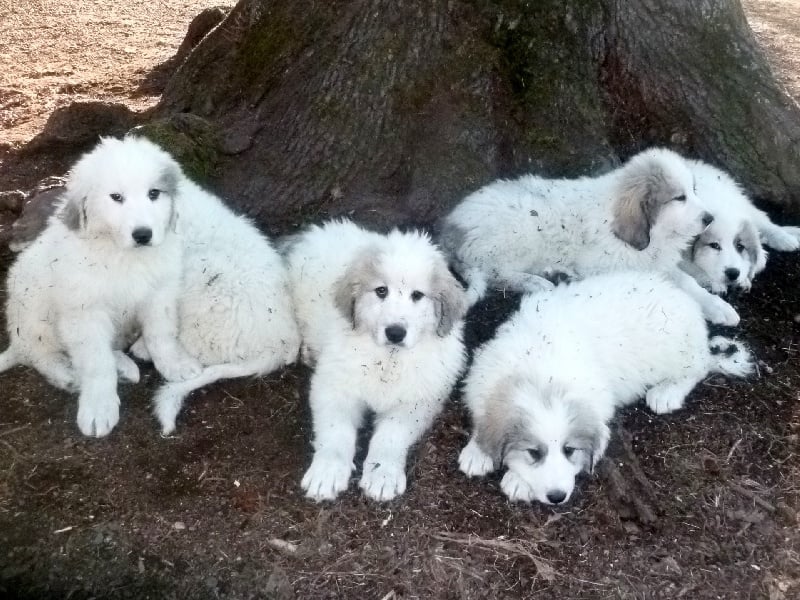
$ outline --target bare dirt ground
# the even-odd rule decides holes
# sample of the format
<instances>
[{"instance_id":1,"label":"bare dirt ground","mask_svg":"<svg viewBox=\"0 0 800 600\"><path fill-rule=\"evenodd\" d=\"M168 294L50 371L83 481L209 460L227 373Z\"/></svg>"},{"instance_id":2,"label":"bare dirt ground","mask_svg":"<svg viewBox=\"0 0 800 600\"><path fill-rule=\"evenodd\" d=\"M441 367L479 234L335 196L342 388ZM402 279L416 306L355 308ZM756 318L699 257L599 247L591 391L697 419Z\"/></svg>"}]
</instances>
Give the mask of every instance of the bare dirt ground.
<instances>
[{"instance_id":1,"label":"bare dirt ground","mask_svg":"<svg viewBox=\"0 0 800 600\"><path fill-rule=\"evenodd\" d=\"M221 383L194 397L180 419L178 435L162 440L149 413L149 401L159 377L144 368L143 385L123 386L120 427L105 440L84 440L75 429L75 399L46 385L38 375L22 368L0 377L0 597L17 598L584 598L762 598L788 600L800 597L800 403L800 318L800 262L796 255L775 254L751 294L738 299L742 333L760 360L758 377L743 383L712 377L695 390L685 411L657 418L641 407L628 410L616 420L617 437L597 476L584 478L580 491L565 509L507 504L496 477L470 483L456 471L455 457L466 439L466 418L457 398L409 460L409 489L404 497L381 506L365 501L353 487L334 505L319 506L303 500L297 484L309 459L310 433L306 403L308 372L299 366L265 379ZM151 70L174 53L192 16L211 3L123 1L0 2L0 190L33 185L42 175L58 174L62 164L10 168L17 149L39 132L53 110L80 98L119 101L139 112L157 100L141 90ZM800 92L800 1L750 0L746 4L754 29L770 53L779 75L797 99ZM484 339L514 304L497 298L476 308L468 336L473 345ZM0 252L0 277L4 277L12 254Z\"/></svg>"}]
</instances>

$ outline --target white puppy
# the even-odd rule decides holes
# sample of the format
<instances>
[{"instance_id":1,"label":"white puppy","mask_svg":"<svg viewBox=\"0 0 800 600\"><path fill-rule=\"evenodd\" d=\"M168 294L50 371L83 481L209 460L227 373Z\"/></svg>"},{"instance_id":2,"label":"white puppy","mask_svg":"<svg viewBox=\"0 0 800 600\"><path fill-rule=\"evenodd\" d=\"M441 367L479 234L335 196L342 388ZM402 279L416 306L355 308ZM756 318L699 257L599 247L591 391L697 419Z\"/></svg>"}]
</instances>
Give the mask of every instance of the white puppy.
<instances>
[{"instance_id":1,"label":"white puppy","mask_svg":"<svg viewBox=\"0 0 800 600\"><path fill-rule=\"evenodd\" d=\"M715 219L686 252L686 260L681 266L702 285L715 293L724 293L730 288L749 290L755 275L762 271L766 265L767 255L762 246L762 239L768 245L778 250L787 251L797 250L800 245L800 227L783 227L772 223L767 214L755 207L738 184L726 173L706 163L699 161L690 161L690 167L695 177L697 194Z\"/></svg>"},{"instance_id":2,"label":"white puppy","mask_svg":"<svg viewBox=\"0 0 800 600\"><path fill-rule=\"evenodd\" d=\"M583 278L593 274L628 269L667 272L682 288L700 303L707 318L716 324L735 325L740 321L734 309L720 298L710 294L679 268L681 254L712 220L694 193L692 174L683 158L667 149L651 149L636 155L620 168L599 177L572 179L547 179L529 174L513 181L500 180L485 186L462 201L443 221L442 244L451 253L456 268L469 283L470 299L474 302L483 296L489 285L520 292L536 292L554 287L545 277L562 272L570 277Z\"/></svg>"},{"instance_id":3,"label":"white puppy","mask_svg":"<svg viewBox=\"0 0 800 600\"><path fill-rule=\"evenodd\" d=\"M172 216L183 253L182 270L172 275L180 285L178 292L178 338L186 351L204 367L195 377L165 384L155 395L155 412L165 435L174 431L176 418L185 396L193 390L219 379L264 374L294 361L298 353L300 340L292 306L286 270L281 257L269 242L248 219L234 214L216 197L206 192L184 176L174 160L147 140L130 137L117 143L119 151L131 165L141 165L149 156L158 155L160 168L171 175ZM154 349L145 334L131 349L141 359L149 360Z\"/></svg>"},{"instance_id":4,"label":"white puppy","mask_svg":"<svg viewBox=\"0 0 800 600\"><path fill-rule=\"evenodd\" d=\"M62 203L40 236L20 254L8 275L7 323L11 346L0 356L0 372L16 364L30 365L44 375L52 384L63 389L80 391L77 420L81 433L100 437L109 433L118 421L117 369L129 380L139 380L137 365L120 352L135 330L140 330L152 354L156 367L168 379L180 380L198 374L201 366L183 351L177 341L176 297L181 274L182 246L174 231L176 187L180 176L169 156L143 140L102 139L98 146L79 160L69 175Z\"/></svg>"},{"instance_id":5,"label":"white puppy","mask_svg":"<svg viewBox=\"0 0 800 600\"><path fill-rule=\"evenodd\" d=\"M551 291L524 297L519 312L499 329L496 337L478 350L464 385L464 400L472 416L474 433L459 457L460 469L469 476L482 475L504 464L508 469L500 485L510 499L558 504L568 501L577 475L583 469L590 470L605 451L610 433L607 424L618 406L629 404L644 396L648 406L658 414L680 409L688 392L711 371L742 377L753 370L748 350L723 337L708 340L706 325L697 303L658 273L621 272L592 277Z\"/></svg>"},{"instance_id":6,"label":"white puppy","mask_svg":"<svg viewBox=\"0 0 800 600\"><path fill-rule=\"evenodd\" d=\"M287 241L286 252L293 294L304 346L303 359L315 363L310 390L315 452L312 462L301 482L307 496L316 500L331 500L347 488L353 464L357 431L368 411L374 411L374 429L360 482L365 494L376 500L389 500L404 492L406 486L405 465L408 448L418 440L440 411L465 363L462 333L466 303L464 291L448 270L445 258L423 233L394 231L386 235L370 232L346 220L313 227Z\"/></svg>"}]
</instances>

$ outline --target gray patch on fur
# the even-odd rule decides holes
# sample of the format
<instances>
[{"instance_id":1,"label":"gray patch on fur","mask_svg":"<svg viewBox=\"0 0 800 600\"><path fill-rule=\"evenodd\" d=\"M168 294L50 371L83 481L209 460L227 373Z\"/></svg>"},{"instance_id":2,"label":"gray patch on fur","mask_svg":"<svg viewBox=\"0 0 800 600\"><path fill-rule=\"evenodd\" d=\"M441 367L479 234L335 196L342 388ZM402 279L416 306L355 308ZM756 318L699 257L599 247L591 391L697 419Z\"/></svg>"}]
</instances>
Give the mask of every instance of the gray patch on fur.
<instances>
[{"instance_id":1,"label":"gray patch on fur","mask_svg":"<svg viewBox=\"0 0 800 600\"><path fill-rule=\"evenodd\" d=\"M87 220L86 213L86 198L84 197L79 199L66 193L63 196L63 202L58 211L58 217L70 231L75 231L85 229Z\"/></svg>"},{"instance_id":2,"label":"gray patch on fur","mask_svg":"<svg viewBox=\"0 0 800 600\"><path fill-rule=\"evenodd\" d=\"M356 308L356 300L365 290L368 285L379 277L378 266L378 249L374 247L368 247L363 250L361 254L348 268L343 276L334 284L333 293L334 304L340 312L351 324L354 329L358 327Z\"/></svg>"},{"instance_id":3,"label":"gray patch on fur","mask_svg":"<svg viewBox=\"0 0 800 600\"><path fill-rule=\"evenodd\" d=\"M529 431L526 427L526 417L522 410L510 405L509 396L512 386L512 382L504 382L499 385L487 400L487 409L483 418L475 426L475 441L479 448L491 457L495 468L499 468L502 464L505 456L512 447L526 448L535 446L538 442L530 439Z\"/></svg>"},{"instance_id":4,"label":"gray patch on fur","mask_svg":"<svg viewBox=\"0 0 800 600\"><path fill-rule=\"evenodd\" d=\"M736 237L735 243L741 243L745 246L751 265L748 275L751 278L756 274L761 266L761 255L764 251L761 245L759 235L753 224L749 221L745 221L740 231Z\"/></svg>"},{"instance_id":5,"label":"gray patch on fur","mask_svg":"<svg viewBox=\"0 0 800 600\"><path fill-rule=\"evenodd\" d=\"M669 200L669 194L665 194L667 183L663 168L655 158L643 163L629 164L624 167L613 210L614 216L612 231L620 239L638 250L644 250L650 244L650 230L657 217L663 203Z\"/></svg>"},{"instance_id":6,"label":"gray patch on fur","mask_svg":"<svg viewBox=\"0 0 800 600\"><path fill-rule=\"evenodd\" d=\"M437 261L432 277L431 288L431 294L434 300L435 312L438 322L436 331L438 336L443 337L449 334L456 322L464 318L467 310L467 303L466 294L462 286L449 271L443 261Z\"/></svg>"}]
</instances>

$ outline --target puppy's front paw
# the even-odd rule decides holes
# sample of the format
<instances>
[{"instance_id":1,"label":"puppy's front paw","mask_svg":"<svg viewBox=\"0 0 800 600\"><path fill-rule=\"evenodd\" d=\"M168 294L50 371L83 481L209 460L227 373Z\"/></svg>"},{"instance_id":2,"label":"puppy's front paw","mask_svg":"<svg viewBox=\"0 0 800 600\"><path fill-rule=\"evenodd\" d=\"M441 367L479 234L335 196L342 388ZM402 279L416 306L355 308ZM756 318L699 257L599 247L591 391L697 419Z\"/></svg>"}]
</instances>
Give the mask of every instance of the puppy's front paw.
<instances>
[{"instance_id":1,"label":"puppy's front paw","mask_svg":"<svg viewBox=\"0 0 800 600\"><path fill-rule=\"evenodd\" d=\"M305 492L307 497L316 501L333 500L348 487L350 477L353 467L353 463L334 456L322 456L315 454L312 464L306 472L301 482L302 488Z\"/></svg>"},{"instance_id":2,"label":"puppy's front paw","mask_svg":"<svg viewBox=\"0 0 800 600\"><path fill-rule=\"evenodd\" d=\"M494 470L494 466L492 458L481 449L473 438L469 442L460 453L459 458L459 470L469 477L476 476L483 476Z\"/></svg>"},{"instance_id":3,"label":"puppy's front paw","mask_svg":"<svg viewBox=\"0 0 800 600\"><path fill-rule=\"evenodd\" d=\"M796 251L800 246L800 228L792 226L785 226L783 227L775 227L768 233L766 241L767 245L776 250L781 251Z\"/></svg>"},{"instance_id":4,"label":"puppy's front paw","mask_svg":"<svg viewBox=\"0 0 800 600\"><path fill-rule=\"evenodd\" d=\"M143 336L140 336L131 346L129 350L134 357L145 362L152 362L152 358L150 353L144 341Z\"/></svg>"},{"instance_id":5,"label":"puppy's front paw","mask_svg":"<svg viewBox=\"0 0 800 600\"><path fill-rule=\"evenodd\" d=\"M202 366L200 362L187 354L176 356L162 365L158 366L158 370L165 379L169 381L182 381L194 378L202 372Z\"/></svg>"},{"instance_id":6,"label":"puppy's front paw","mask_svg":"<svg viewBox=\"0 0 800 600\"><path fill-rule=\"evenodd\" d=\"M139 382L140 378L140 373L138 367L134 361L124 353L120 351L115 351L114 356L115 354L116 367L118 375L122 380L134 384Z\"/></svg>"},{"instance_id":7,"label":"puppy's front paw","mask_svg":"<svg viewBox=\"0 0 800 600\"><path fill-rule=\"evenodd\" d=\"M656 414L664 414L673 412L683 407L685 396L682 390L671 387L656 387L648 390L646 394L646 402L649 408Z\"/></svg>"},{"instance_id":8,"label":"puppy's front paw","mask_svg":"<svg viewBox=\"0 0 800 600\"><path fill-rule=\"evenodd\" d=\"M365 462L362 476L358 485L369 498L378 501L388 501L404 493L406 486L406 477L403 466L392 463L373 463Z\"/></svg>"},{"instance_id":9,"label":"puppy's front paw","mask_svg":"<svg viewBox=\"0 0 800 600\"><path fill-rule=\"evenodd\" d=\"M508 470L501 481L501 489L511 501L531 502L534 498L534 492L530 485L517 473L512 470Z\"/></svg>"},{"instance_id":10,"label":"puppy's front paw","mask_svg":"<svg viewBox=\"0 0 800 600\"><path fill-rule=\"evenodd\" d=\"M116 394L106 395L95 395L88 393L82 393L79 398L77 421L80 430L85 436L103 437L109 434L119 421L119 398Z\"/></svg>"},{"instance_id":11,"label":"puppy's front paw","mask_svg":"<svg viewBox=\"0 0 800 600\"><path fill-rule=\"evenodd\" d=\"M740 317L734 308L724 300L717 296L709 296L704 307L703 307L706 319L712 323L717 325L734 326L738 325L740 321Z\"/></svg>"}]
</instances>

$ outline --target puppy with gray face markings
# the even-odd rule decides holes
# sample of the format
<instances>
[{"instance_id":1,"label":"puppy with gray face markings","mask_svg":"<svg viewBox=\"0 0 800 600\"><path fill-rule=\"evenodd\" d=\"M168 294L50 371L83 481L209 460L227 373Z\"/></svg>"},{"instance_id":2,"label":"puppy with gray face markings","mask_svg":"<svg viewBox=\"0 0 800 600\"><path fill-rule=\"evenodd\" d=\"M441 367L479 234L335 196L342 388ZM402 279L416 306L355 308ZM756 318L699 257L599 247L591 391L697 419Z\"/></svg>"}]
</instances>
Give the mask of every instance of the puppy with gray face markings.
<instances>
[{"instance_id":1,"label":"puppy with gray face markings","mask_svg":"<svg viewBox=\"0 0 800 600\"><path fill-rule=\"evenodd\" d=\"M689 166L695 178L698 195L709 212L714 216L714 220L685 252L681 267L690 274L704 287L717 294L724 294L730 290L749 290L756 275L765 269L768 256L761 242L779 251L796 251L800 245L800 227L774 225L766 213L756 208L738 184L724 171L701 161L690 161Z\"/></svg>"},{"instance_id":2,"label":"puppy with gray face markings","mask_svg":"<svg viewBox=\"0 0 800 600\"><path fill-rule=\"evenodd\" d=\"M721 336L708 341L708 331L698 304L661 275L653 273L621 272L594 277L524 298L518 312L498 330L497 336L479 349L464 384L464 399L473 420L472 438L459 456L459 469L469 476L482 476L498 467L508 467L500 486L510 500L561 504L570 499L578 473L592 468L604 454L609 438L608 423L617 408L643 398L654 413L663 414L682 408L686 395L711 371L742 378L752 371L751 356L745 347Z\"/></svg>"},{"instance_id":3,"label":"puppy with gray face markings","mask_svg":"<svg viewBox=\"0 0 800 600\"><path fill-rule=\"evenodd\" d=\"M469 283L468 293L471 303L481 298L489 286L525 293L534 293L554 287L547 277L558 271L578 280L595 274L631 269L666 273L700 304L707 319L717 324L736 325L740 318L728 303L704 290L697 282L679 268L683 252L712 220L695 192L693 176L681 155L665 149L655 148L637 154L622 166L601 176L572 179L550 179L528 174L515 180L497 180L469 195L444 218L441 229L441 243L450 254L456 269Z\"/></svg>"},{"instance_id":4,"label":"puppy with gray face markings","mask_svg":"<svg viewBox=\"0 0 800 600\"><path fill-rule=\"evenodd\" d=\"M466 303L464 290L448 270L446 260L426 235L416 232L403 233L395 230L386 235L371 232L345 220L318 225L288 239L283 245L297 317L303 341L302 356L306 363L314 366L309 395L313 421L313 459L301 482L307 497L316 500L333 500L348 487L353 464L357 431L368 411L374 412L374 429L359 485L368 497L384 502L404 493L406 486L405 464L408 449L422 436L439 413L465 363L462 334Z\"/></svg>"}]
</instances>

